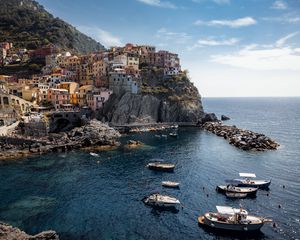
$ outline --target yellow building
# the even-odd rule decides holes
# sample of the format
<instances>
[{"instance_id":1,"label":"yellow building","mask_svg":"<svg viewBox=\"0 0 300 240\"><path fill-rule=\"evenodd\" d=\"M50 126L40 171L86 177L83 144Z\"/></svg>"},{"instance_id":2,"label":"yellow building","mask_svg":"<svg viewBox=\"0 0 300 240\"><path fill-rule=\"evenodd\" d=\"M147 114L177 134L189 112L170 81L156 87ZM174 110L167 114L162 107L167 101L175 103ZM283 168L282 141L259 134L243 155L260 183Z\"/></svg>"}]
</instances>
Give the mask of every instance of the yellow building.
<instances>
[{"instance_id":1,"label":"yellow building","mask_svg":"<svg viewBox=\"0 0 300 240\"><path fill-rule=\"evenodd\" d=\"M92 85L85 85L81 87L80 87L78 91L78 104L81 106L85 106L87 105L87 101L86 97L87 93L92 91L94 88L94 86Z\"/></svg>"},{"instance_id":2,"label":"yellow building","mask_svg":"<svg viewBox=\"0 0 300 240\"><path fill-rule=\"evenodd\" d=\"M61 83L57 85L57 88L60 89L64 89L68 90L69 94L73 94L77 92L78 92L79 84L75 82L63 82L65 83Z\"/></svg>"}]
</instances>

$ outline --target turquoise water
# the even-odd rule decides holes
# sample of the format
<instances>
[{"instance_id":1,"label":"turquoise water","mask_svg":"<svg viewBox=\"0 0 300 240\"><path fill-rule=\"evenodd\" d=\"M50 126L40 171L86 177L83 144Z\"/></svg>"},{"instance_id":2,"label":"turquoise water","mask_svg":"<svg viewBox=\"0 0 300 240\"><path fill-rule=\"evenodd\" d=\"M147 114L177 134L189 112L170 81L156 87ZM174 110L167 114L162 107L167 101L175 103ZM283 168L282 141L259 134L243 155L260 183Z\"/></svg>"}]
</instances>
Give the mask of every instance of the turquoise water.
<instances>
[{"instance_id":1,"label":"turquoise water","mask_svg":"<svg viewBox=\"0 0 300 240\"><path fill-rule=\"evenodd\" d=\"M57 230L62 239L234 239L242 237L210 232L197 226L197 217L207 211L213 211L217 205L243 206L252 213L272 218L276 222L277 228L266 224L259 235L251 236L251 239L295 239L300 236L300 199L300 182L299 178L300 168L300 98L231 98L227 99L204 99L204 104L207 111L227 115L232 118L229 123L267 134L281 144L280 150L267 152L245 152L233 147L221 138L194 128L179 129L179 138L157 139L154 133L132 135L122 138L123 142L129 139L135 139L144 142L147 146L129 151L121 149L113 151L100 153L98 158L77 150L69 153L54 154L7 163L0 163L0 220L13 224L32 234L49 229ZM261 178L272 179L270 192L260 191L256 199L230 200L215 192L215 186L225 179L238 176L238 172L254 172ZM144 196L157 191L177 197L184 205L178 212L158 211L144 205L141 200ZM159 173L148 170L145 166L152 157L165 159L176 164L175 173ZM162 188L159 183L163 180L173 180L181 183L180 190ZM278 208L279 203L282 207Z\"/></svg>"}]
</instances>

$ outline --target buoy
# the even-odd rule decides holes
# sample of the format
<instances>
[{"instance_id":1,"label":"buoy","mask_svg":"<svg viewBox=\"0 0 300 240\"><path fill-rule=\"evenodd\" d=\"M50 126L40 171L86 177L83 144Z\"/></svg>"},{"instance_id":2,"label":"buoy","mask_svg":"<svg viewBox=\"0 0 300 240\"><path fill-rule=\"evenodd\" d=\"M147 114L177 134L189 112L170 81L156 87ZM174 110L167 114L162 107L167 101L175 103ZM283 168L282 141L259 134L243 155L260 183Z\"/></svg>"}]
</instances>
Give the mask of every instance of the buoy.
<instances>
[{"instance_id":1,"label":"buoy","mask_svg":"<svg viewBox=\"0 0 300 240\"><path fill-rule=\"evenodd\" d=\"M209 197L209 194L205 195L208 197Z\"/></svg>"},{"instance_id":2,"label":"buoy","mask_svg":"<svg viewBox=\"0 0 300 240\"><path fill-rule=\"evenodd\" d=\"M267 193L267 196L269 196L269 193Z\"/></svg>"},{"instance_id":3,"label":"buoy","mask_svg":"<svg viewBox=\"0 0 300 240\"><path fill-rule=\"evenodd\" d=\"M206 187L203 187L203 191L205 188Z\"/></svg>"},{"instance_id":4,"label":"buoy","mask_svg":"<svg viewBox=\"0 0 300 240\"><path fill-rule=\"evenodd\" d=\"M276 228L277 227L275 221L273 224L273 228Z\"/></svg>"},{"instance_id":5,"label":"buoy","mask_svg":"<svg viewBox=\"0 0 300 240\"><path fill-rule=\"evenodd\" d=\"M101 161L97 161L98 165L100 162Z\"/></svg>"},{"instance_id":6,"label":"buoy","mask_svg":"<svg viewBox=\"0 0 300 240\"><path fill-rule=\"evenodd\" d=\"M283 185L283 188L285 188L285 185Z\"/></svg>"},{"instance_id":7,"label":"buoy","mask_svg":"<svg viewBox=\"0 0 300 240\"><path fill-rule=\"evenodd\" d=\"M278 208L281 208L281 205L279 203Z\"/></svg>"}]
</instances>

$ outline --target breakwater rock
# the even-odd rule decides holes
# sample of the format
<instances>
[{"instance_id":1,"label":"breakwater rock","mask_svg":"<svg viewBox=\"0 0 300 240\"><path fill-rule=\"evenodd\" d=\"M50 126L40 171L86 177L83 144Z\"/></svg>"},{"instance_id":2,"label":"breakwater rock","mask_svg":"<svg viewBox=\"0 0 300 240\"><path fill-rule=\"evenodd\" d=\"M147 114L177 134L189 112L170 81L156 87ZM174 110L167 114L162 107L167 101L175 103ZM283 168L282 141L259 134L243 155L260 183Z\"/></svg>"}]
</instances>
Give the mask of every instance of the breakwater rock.
<instances>
[{"instance_id":1,"label":"breakwater rock","mask_svg":"<svg viewBox=\"0 0 300 240\"><path fill-rule=\"evenodd\" d=\"M256 133L248 130L237 128L236 126L232 126L224 125L219 122L207 122L202 125L202 128L221 137L225 139L231 144L243 150L247 151L251 150L255 151L276 150L280 145L273 140L263 134Z\"/></svg>"},{"instance_id":2,"label":"breakwater rock","mask_svg":"<svg viewBox=\"0 0 300 240\"><path fill-rule=\"evenodd\" d=\"M0 137L0 160L17 159L33 155L37 155L44 154L50 152L62 151L66 151L74 149L85 148L95 146L114 146L119 145L118 138L121 136L119 132L105 124L96 120L91 120L83 126L74 129L67 133L55 133L49 134L49 136L37 138L28 138L21 135L17 135L4 137Z\"/></svg>"},{"instance_id":3,"label":"breakwater rock","mask_svg":"<svg viewBox=\"0 0 300 240\"><path fill-rule=\"evenodd\" d=\"M19 229L5 223L0 223L0 239L11 240L59 240L59 238L58 234L54 231L45 231L33 236L27 234Z\"/></svg>"}]
</instances>

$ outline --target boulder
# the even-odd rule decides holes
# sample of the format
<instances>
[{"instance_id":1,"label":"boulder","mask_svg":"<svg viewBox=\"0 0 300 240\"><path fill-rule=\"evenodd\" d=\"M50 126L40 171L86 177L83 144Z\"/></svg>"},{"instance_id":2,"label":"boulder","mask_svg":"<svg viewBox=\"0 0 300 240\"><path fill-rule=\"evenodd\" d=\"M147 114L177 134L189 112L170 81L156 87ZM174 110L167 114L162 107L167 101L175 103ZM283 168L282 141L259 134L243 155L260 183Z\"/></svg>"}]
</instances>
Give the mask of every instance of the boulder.
<instances>
[{"instance_id":1,"label":"boulder","mask_svg":"<svg viewBox=\"0 0 300 240\"><path fill-rule=\"evenodd\" d=\"M221 115L221 120L224 121L230 120L230 118L229 117L225 115Z\"/></svg>"},{"instance_id":2,"label":"boulder","mask_svg":"<svg viewBox=\"0 0 300 240\"><path fill-rule=\"evenodd\" d=\"M202 125L203 124L207 122L218 122L218 120L217 116L213 113L205 113L202 118L201 121Z\"/></svg>"}]
</instances>

